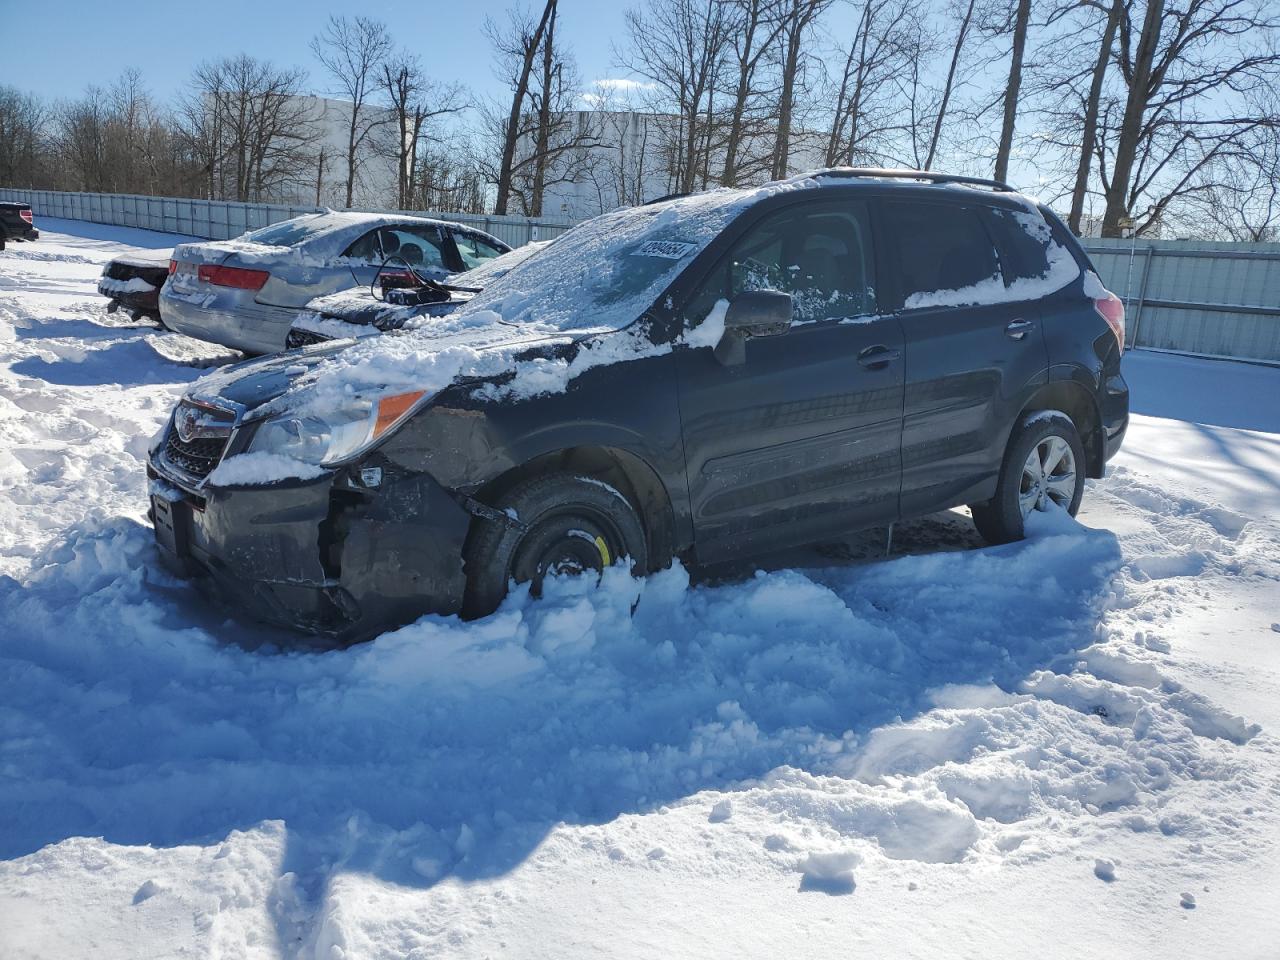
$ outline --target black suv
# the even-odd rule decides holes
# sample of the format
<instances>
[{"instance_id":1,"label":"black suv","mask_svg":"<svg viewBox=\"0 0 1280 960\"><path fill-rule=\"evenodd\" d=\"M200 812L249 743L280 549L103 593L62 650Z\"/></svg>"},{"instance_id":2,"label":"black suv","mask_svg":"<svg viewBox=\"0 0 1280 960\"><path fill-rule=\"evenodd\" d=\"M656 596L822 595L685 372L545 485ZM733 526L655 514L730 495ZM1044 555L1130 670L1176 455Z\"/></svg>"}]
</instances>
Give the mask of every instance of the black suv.
<instances>
[{"instance_id":1,"label":"black suv","mask_svg":"<svg viewBox=\"0 0 1280 960\"><path fill-rule=\"evenodd\" d=\"M30 205L24 202L0 201L0 251L4 251L7 240L34 241L39 238L39 232L34 226L34 219Z\"/></svg>"},{"instance_id":2,"label":"black suv","mask_svg":"<svg viewBox=\"0 0 1280 960\"><path fill-rule=\"evenodd\" d=\"M598 571L624 558L640 573L662 568L677 556L701 563L755 553L968 504L980 533L992 543L1017 540L1032 509L1078 509L1086 477L1100 477L1127 429L1129 392L1120 372L1124 308L1102 285L1082 248L1050 211L999 183L919 172L839 169L745 190L716 190L607 214L575 228L445 318L354 344L340 341L228 367L195 384L150 452L152 512L162 555L241 608L290 626L356 639L427 612L482 615L494 609L513 580L539 586L546 575Z\"/></svg>"}]
</instances>

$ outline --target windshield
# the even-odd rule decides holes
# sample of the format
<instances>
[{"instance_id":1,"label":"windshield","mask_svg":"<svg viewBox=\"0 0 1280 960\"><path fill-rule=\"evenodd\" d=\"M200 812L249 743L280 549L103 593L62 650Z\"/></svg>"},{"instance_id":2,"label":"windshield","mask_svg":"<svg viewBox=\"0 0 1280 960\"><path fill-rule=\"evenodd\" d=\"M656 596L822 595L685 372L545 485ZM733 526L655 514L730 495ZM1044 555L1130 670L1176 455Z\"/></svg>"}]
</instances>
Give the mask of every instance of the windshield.
<instances>
[{"instance_id":1,"label":"windshield","mask_svg":"<svg viewBox=\"0 0 1280 960\"><path fill-rule=\"evenodd\" d=\"M552 248L513 267L505 276L492 282L459 313L468 317L483 312L495 313L504 321L556 332L580 332L623 328L638 318L704 247L757 196L752 191L719 190L659 203L615 211L582 223L555 240Z\"/></svg>"}]
</instances>

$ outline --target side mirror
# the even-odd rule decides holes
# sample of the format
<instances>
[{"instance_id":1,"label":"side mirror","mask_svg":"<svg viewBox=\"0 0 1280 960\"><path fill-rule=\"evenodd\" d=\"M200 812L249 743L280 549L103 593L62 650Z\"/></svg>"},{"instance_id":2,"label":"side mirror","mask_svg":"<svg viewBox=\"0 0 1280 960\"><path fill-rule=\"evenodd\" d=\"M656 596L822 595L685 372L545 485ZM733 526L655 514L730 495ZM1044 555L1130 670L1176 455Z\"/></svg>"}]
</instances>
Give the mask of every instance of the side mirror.
<instances>
[{"instance_id":1,"label":"side mirror","mask_svg":"<svg viewBox=\"0 0 1280 960\"><path fill-rule=\"evenodd\" d=\"M741 292L729 303L724 322L724 333L714 349L714 356L725 366L739 365L745 362L745 343L748 338L782 335L789 330L793 315L793 300L788 293L771 290Z\"/></svg>"}]
</instances>

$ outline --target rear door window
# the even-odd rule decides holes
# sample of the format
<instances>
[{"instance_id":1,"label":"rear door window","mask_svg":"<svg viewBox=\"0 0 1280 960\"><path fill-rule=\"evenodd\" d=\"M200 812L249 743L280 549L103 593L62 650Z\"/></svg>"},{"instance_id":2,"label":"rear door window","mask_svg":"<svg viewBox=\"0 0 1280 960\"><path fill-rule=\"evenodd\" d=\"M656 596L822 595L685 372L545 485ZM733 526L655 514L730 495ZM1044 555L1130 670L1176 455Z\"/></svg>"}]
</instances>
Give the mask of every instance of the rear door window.
<instances>
[{"instance_id":1,"label":"rear door window","mask_svg":"<svg viewBox=\"0 0 1280 960\"><path fill-rule=\"evenodd\" d=\"M412 267L433 267L445 269L445 260L443 250L443 241L439 230L434 227L416 227L384 227L379 232L383 253L386 258L400 257Z\"/></svg>"},{"instance_id":2,"label":"rear door window","mask_svg":"<svg viewBox=\"0 0 1280 960\"><path fill-rule=\"evenodd\" d=\"M950 203L885 200L884 210L892 231L894 248L888 261L897 265L904 309L978 303L1005 289L997 250L978 208Z\"/></svg>"},{"instance_id":3,"label":"rear door window","mask_svg":"<svg viewBox=\"0 0 1280 960\"><path fill-rule=\"evenodd\" d=\"M380 263L383 258L378 242L378 230L372 230L362 236L350 245L342 256L367 263Z\"/></svg>"},{"instance_id":4,"label":"rear door window","mask_svg":"<svg viewBox=\"0 0 1280 960\"><path fill-rule=\"evenodd\" d=\"M712 272L686 312L689 320L701 320L718 300L728 300L745 291L776 290L792 295L794 324L869 316L876 312L872 252L867 214L863 203L832 204L808 204L770 214L740 238Z\"/></svg>"}]
</instances>

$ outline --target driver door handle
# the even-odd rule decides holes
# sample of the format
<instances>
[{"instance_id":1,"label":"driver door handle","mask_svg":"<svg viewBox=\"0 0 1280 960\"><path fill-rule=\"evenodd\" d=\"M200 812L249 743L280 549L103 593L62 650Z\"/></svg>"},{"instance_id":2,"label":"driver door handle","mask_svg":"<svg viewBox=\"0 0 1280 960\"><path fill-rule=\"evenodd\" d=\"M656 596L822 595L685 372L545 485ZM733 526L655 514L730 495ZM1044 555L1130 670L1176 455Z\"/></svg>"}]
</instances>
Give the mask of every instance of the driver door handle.
<instances>
[{"instance_id":1,"label":"driver door handle","mask_svg":"<svg viewBox=\"0 0 1280 960\"><path fill-rule=\"evenodd\" d=\"M1022 341L1034 326L1032 322L1020 318L1012 321L1006 326L1005 331L1008 336L1012 339Z\"/></svg>"},{"instance_id":2,"label":"driver door handle","mask_svg":"<svg viewBox=\"0 0 1280 960\"><path fill-rule=\"evenodd\" d=\"M885 345L876 345L865 348L858 355L858 362L865 368L872 370L884 369L890 362L900 359L902 353Z\"/></svg>"}]
</instances>

